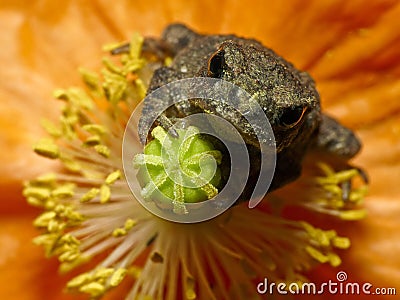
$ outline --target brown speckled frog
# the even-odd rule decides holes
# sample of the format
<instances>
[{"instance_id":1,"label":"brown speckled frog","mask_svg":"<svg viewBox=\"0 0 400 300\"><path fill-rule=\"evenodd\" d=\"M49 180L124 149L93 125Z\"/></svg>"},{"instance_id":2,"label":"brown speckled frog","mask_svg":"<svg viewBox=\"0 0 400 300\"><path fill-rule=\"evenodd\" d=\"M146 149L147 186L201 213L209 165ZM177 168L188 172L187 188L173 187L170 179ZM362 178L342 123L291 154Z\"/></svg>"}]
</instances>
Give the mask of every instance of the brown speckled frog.
<instances>
[{"instance_id":1,"label":"brown speckled frog","mask_svg":"<svg viewBox=\"0 0 400 300\"><path fill-rule=\"evenodd\" d=\"M297 70L293 65L254 39L241 38L234 35L208 35L198 34L182 24L172 24L165 29L160 39L147 38L144 43L143 50L162 57L169 56L173 58L172 63L167 67L161 67L154 72L149 88L149 92L175 80L194 77L213 77L228 81L247 91L251 95L256 95L257 100L271 124L275 136L276 146L276 169L269 192L293 181L300 176L304 156L309 152L315 150L322 153L332 161L338 162L341 168L348 167L347 160L351 158L359 151L361 144L352 132L327 115L321 113L319 95L315 88L314 82L308 73ZM218 101L197 101L176 105L158 117L154 125L161 125L167 130L176 119L199 111L221 116L231 122L244 137L251 156L251 171L249 183L241 198L245 199L251 192L251 183L259 173L257 152L259 145L253 131L248 129L243 118L230 114L223 114L226 110L220 108L223 104ZM149 118L153 109L166 104L155 101L148 101L144 106L139 129L140 138L144 143L149 132L143 132L141 124ZM114 51L116 53L126 50L129 44Z\"/></svg>"}]
</instances>

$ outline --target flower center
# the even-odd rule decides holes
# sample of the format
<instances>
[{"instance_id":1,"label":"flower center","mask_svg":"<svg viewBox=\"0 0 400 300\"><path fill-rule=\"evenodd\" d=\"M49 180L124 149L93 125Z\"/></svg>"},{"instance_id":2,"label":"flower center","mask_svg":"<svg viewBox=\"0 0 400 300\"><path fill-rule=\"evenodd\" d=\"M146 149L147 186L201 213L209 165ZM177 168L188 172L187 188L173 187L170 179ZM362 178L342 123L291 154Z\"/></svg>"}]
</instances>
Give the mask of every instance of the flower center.
<instances>
[{"instance_id":1,"label":"flower center","mask_svg":"<svg viewBox=\"0 0 400 300\"><path fill-rule=\"evenodd\" d=\"M166 133L160 126L153 129L152 134L153 140L148 143L145 148L143 154L136 155L133 162L134 167L138 169L138 173L137 177L142 189L141 194L147 201L154 201L160 206L164 208L172 208L174 212L179 214L188 213L184 203L196 203L211 199L218 194L218 186L221 181L221 173L218 165L221 163L222 155L205 136L201 135L196 127L191 126L186 129L177 129L179 137L175 138Z\"/></svg>"}]
</instances>

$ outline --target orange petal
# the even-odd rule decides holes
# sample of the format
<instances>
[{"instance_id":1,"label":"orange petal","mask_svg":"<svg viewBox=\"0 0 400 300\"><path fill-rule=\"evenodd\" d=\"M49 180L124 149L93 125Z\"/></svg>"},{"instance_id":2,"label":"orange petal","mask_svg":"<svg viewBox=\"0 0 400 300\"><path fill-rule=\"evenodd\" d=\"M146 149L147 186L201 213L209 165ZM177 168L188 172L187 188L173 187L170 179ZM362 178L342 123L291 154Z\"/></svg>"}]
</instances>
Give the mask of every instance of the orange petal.
<instances>
[{"instance_id":1,"label":"orange petal","mask_svg":"<svg viewBox=\"0 0 400 300\"><path fill-rule=\"evenodd\" d=\"M57 260L47 260L43 259L43 249L36 246L31 242L32 236L37 234L36 230L31 226L33 215L19 216L3 216L0 220L0 281L2 282L0 290L0 299L7 299L30 300L55 299L60 300L85 299L74 295L66 294L62 293L67 278L57 275Z\"/></svg>"}]
</instances>

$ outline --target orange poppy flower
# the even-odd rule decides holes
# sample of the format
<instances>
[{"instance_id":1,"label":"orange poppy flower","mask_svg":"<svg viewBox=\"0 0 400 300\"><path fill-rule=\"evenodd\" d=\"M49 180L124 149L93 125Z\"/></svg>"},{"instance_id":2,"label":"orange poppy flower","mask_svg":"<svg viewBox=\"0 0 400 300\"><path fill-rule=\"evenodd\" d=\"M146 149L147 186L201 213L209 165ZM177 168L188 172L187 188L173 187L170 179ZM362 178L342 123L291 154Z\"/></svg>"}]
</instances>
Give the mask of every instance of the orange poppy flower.
<instances>
[{"instance_id":1,"label":"orange poppy flower","mask_svg":"<svg viewBox=\"0 0 400 300\"><path fill-rule=\"evenodd\" d=\"M352 282L370 282L375 287L393 287L400 291L400 262L396 255L400 246L398 236L399 220L400 138L400 57L397 52L400 47L399 19L400 5L396 0L356 1L291 1L283 5L280 1L162 1L120 1L113 3L99 0L95 1L34 2L14 1L0 3L1 51L0 116L1 144L0 184L3 196L0 202L0 295L2 299L34 300L39 299L80 299L82 295L66 294L62 292L66 283L76 272L66 276L57 276L58 261L44 259L42 250L30 242L37 232L31 224L39 212L26 204L22 194L22 182L57 167L57 163L37 157L31 149L33 144L44 134L39 121L44 117L54 120L60 109L60 104L52 99L52 91L57 87L79 85L78 66L99 70L102 55L100 46L111 41L127 40L135 31L145 35L159 35L163 27L172 22L184 22L203 33L229 33L256 38L296 65L300 69L307 70L314 78L321 96L323 109L357 132L364 144L362 152L352 162L366 169L371 179L369 191L365 204L369 215L359 222L325 224L323 220L316 220L324 228L334 228L341 234L351 238L352 247L343 253L340 269L321 266L311 271L308 277L315 282L334 280L338 270L345 270ZM120 299L129 291L131 282L127 282L111 293L106 298ZM289 186L280 193L290 195L291 190Z\"/></svg>"}]
</instances>

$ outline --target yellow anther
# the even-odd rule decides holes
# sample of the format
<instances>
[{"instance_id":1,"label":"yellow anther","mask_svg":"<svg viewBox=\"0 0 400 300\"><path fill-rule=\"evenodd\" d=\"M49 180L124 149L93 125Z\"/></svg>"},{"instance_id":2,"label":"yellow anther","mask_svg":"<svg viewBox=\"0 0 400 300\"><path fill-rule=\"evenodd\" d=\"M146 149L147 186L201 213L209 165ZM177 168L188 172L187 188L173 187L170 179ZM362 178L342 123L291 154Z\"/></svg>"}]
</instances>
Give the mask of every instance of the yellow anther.
<instances>
[{"instance_id":1,"label":"yellow anther","mask_svg":"<svg viewBox=\"0 0 400 300\"><path fill-rule=\"evenodd\" d=\"M56 205L57 202L53 200L48 199L44 204L44 208L47 210L53 210Z\"/></svg>"},{"instance_id":2,"label":"yellow anther","mask_svg":"<svg viewBox=\"0 0 400 300\"><path fill-rule=\"evenodd\" d=\"M46 119L43 119L41 122L42 127L45 129L48 134L54 137L59 137L62 135L62 131L61 128L60 128L50 121Z\"/></svg>"},{"instance_id":3,"label":"yellow anther","mask_svg":"<svg viewBox=\"0 0 400 300\"><path fill-rule=\"evenodd\" d=\"M330 245L330 240L328 236L327 236L323 230L317 229L315 238L319 244L321 246L325 247Z\"/></svg>"},{"instance_id":4,"label":"yellow anther","mask_svg":"<svg viewBox=\"0 0 400 300\"><path fill-rule=\"evenodd\" d=\"M340 194L335 195L335 198L330 201L329 204L332 208L336 209L340 209L346 206L344 205L346 204L342 199Z\"/></svg>"},{"instance_id":5,"label":"yellow anther","mask_svg":"<svg viewBox=\"0 0 400 300\"><path fill-rule=\"evenodd\" d=\"M63 198L68 197L72 197L74 194L75 185L73 184L67 184L60 186L52 191L51 193L53 197L58 197Z\"/></svg>"},{"instance_id":6,"label":"yellow anther","mask_svg":"<svg viewBox=\"0 0 400 300\"><path fill-rule=\"evenodd\" d=\"M92 275L88 273L84 273L77 276L70 280L67 284L67 288L75 288L79 287L88 282L92 280Z\"/></svg>"},{"instance_id":7,"label":"yellow anther","mask_svg":"<svg viewBox=\"0 0 400 300\"><path fill-rule=\"evenodd\" d=\"M125 221L124 228L127 230L129 230L134 227L137 223L137 221L132 219L128 219Z\"/></svg>"},{"instance_id":8,"label":"yellow anther","mask_svg":"<svg viewBox=\"0 0 400 300\"><path fill-rule=\"evenodd\" d=\"M193 278L189 277L186 280L186 286L185 293L186 299L191 300L197 299L196 298L197 296L195 290L195 282Z\"/></svg>"},{"instance_id":9,"label":"yellow anther","mask_svg":"<svg viewBox=\"0 0 400 300\"><path fill-rule=\"evenodd\" d=\"M60 241L63 243L67 243L73 245L79 245L80 243L78 239L70 234L67 234L63 235L60 239Z\"/></svg>"},{"instance_id":10,"label":"yellow anther","mask_svg":"<svg viewBox=\"0 0 400 300\"><path fill-rule=\"evenodd\" d=\"M326 176L329 176L335 174L335 173L334 169L325 163L320 162L320 163L317 164L319 168L323 171L323 174L324 172Z\"/></svg>"},{"instance_id":11,"label":"yellow anther","mask_svg":"<svg viewBox=\"0 0 400 300\"><path fill-rule=\"evenodd\" d=\"M105 181L106 184L110 185L114 183L116 181L121 178L121 171L119 170L117 170L113 172L108 175Z\"/></svg>"},{"instance_id":12,"label":"yellow anther","mask_svg":"<svg viewBox=\"0 0 400 300\"><path fill-rule=\"evenodd\" d=\"M336 231L334 230L327 230L325 231L324 232L324 233L329 240L330 240L336 237L337 235Z\"/></svg>"},{"instance_id":13,"label":"yellow anther","mask_svg":"<svg viewBox=\"0 0 400 300\"><path fill-rule=\"evenodd\" d=\"M79 251L67 251L63 253L58 257L58 258L60 262L71 262L76 260L80 255Z\"/></svg>"},{"instance_id":14,"label":"yellow anther","mask_svg":"<svg viewBox=\"0 0 400 300\"><path fill-rule=\"evenodd\" d=\"M56 174L52 173L46 173L48 174L44 174L38 177L34 180L35 183L46 184L53 184L55 182L56 178Z\"/></svg>"},{"instance_id":15,"label":"yellow anther","mask_svg":"<svg viewBox=\"0 0 400 300\"><path fill-rule=\"evenodd\" d=\"M68 129L73 131L74 129L71 127L79 122L79 117L77 114L77 109L75 108L76 109L71 109L64 111L64 114L60 119L63 125L64 126L68 127Z\"/></svg>"},{"instance_id":16,"label":"yellow anther","mask_svg":"<svg viewBox=\"0 0 400 300\"><path fill-rule=\"evenodd\" d=\"M357 169L350 169L348 170L341 171L339 172L333 173L332 174L333 170L326 171L327 175L326 177L316 177L316 180L319 184L324 185L324 189L326 185L337 185L340 183L351 180L351 179L359 174Z\"/></svg>"},{"instance_id":17,"label":"yellow anther","mask_svg":"<svg viewBox=\"0 0 400 300\"><path fill-rule=\"evenodd\" d=\"M343 220L349 220L353 221L362 219L366 217L367 213L365 209L361 209L357 210L351 210L343 211L339 212L339 217Z\"/></svg>"},{"instance_id":18,"label":"yellow anther","mask_svg":"<svg viewBox=\"0 0 400 300\"><path fill-rule=\"evenodd\" d=\"M113 73L124 76L127 74L123 71L123 69L119 67L112 62L110 58L106 57L105 56L102 60L102 62L107 69L108 70Z\"/></svg>"},{"instance_id":19,"label":"yellow anther","mask_svg":"<svg viewBox=\"0 0 400 300\"><path fill-rule=\"evenodd\" d=\"M79 290L80 291L84 293L90 294L93 297L97 297L101 295L106 291L105 287L101 284L96 282L91 282L80 287Z\"/></svg>"},{"instance_id":20,"label":"yellow anther","mask_svg":"<svg viewBox=\"0 0 400 300\"><path fill-rule=\"evenodd\" d=\"M144 40L144 38L138 33L134 33L131 38L130 45L130 51L129 53L132 59L139 58L141 54L142 45Z\"/></svg>"},{"instance_id":21,"label":"yellow anther","mask_svg":"<svg viewBox=\"0 0 400 300\"><path fill-rule=\"evenodd\" d=\"M337 248L342 249L346 249L350 247L351 243L349 238L345 237L337 237L339 236L332 238L332 245Z\"/></svg>"},{"instance_id":22,"label":"yellow anther","mask_svg":"<svg viewBox=\"0 0 400 300\"><path fill-rule=\"evenodd\" d=\"M168 56L168 57L165 58L164 63L165 66L170 66L172 63L173 59L172 58Z\"/></svg>"},{"instance_id":23,"label":"yellow anther","mask_svg":"<svg viewBox=\"0 0 400 300\"><path fill-rule=\"evenodd\" d=\"M43 206L43 201L40 200L40 199L33 197L28 197L27 199L27 203L31 205L36 207L40 207Z\"/></svg>"},{"instance_id":24,"label":"yellow anther","mask_svg":"<svg viewBox=\"0 0 400 300\"><path fill-rule=\"evenodd\" d=\"M320 251L315 248L307 245L305 249L308 254L319 262L321 263L325 263L329 261L328 257L320 252Z\"/></svg>"},{"instance_id":25,"label":"yellow anther","mask_svg":"<svg viewBox=\"0 0 400 300\"><path fill-rule=\"evenodd\" d=\"M103 72L104 75L106 80L103 84L103 88L105 92L105 95L112 105L116 105L122 98L126 90L128 84L125 77L108 72ZM120 78L115 78L118 77Z\"/></svg>"},{"instance_id":26,"label":"yellow anther","mask_svg":"<svg viewBox=\"0 0 400 300\"><path fill-rule=\"evenodd\" d=\"M53 211L50 211L42 213L39 217L37 217L34 221L34 226L39 227L47 227L50 221L56 217L56 213Z\"/></svg>"},{"instance_id":27,"label":"yellow anther","mask_svg":"<svg viewBox=\"0 0 400 300\"><path fill-rule=\"evenodd\" d=\"M119 237L123 236L127 234L127 230L123 228L117 228L113 230L112 235L115 237Z\"/></svg>"},{"instance_id":28,"label":"yellow anther","mask_svg":"<svg viewBox=\"0 0 400 300\"><path fill-rule=\"evenodd\" d=\"M95 188L91 188L88 192L83 195L80 200L82 202L87 202L93 199L94 198L99 194L100 190L101 189Z\"/></svg>"},{"instance_id":29,"label":"yellow anther","mask_svg":"<svg viewBox=\"0 0 400 300\"><path fill-rule=\"evenodd\" d=\"M127 82L125 75L113 71L108 69L103 69L102 72L104 78L103 87L104 89L108 89L111 87L121 86L127 83Z\"/></svg>"},{"instance_id":30,"label":"yellow anther","mask_svg":"<svg viewBox=\"0 0 400 300\"><path fill-rule=\"evenodd\" d=\"M306 222L302 221L300 221L300 223L309 235L313 237L314 235L315 237L315 228L310 224Z\"/></svg>"},{"instance_id":31,"label":"yellow anther","mask_svg":"<svg viewBox=\"0 0 400 300\"><path fill-rule=\"evenodd\" d=\"M104 157L107 158L110 156L110 150L107 146L103 145L97 145L95 146L94 147L95 151Z\"/></svg>"},{"instance_id":32,"label":"yellow anther","mask_svg":"<svg viewBox=\"0 0 400 300\"><path fill-rule=\"evenodd\" d=\"M368 187L366 184L365 186L361 186L361 187L352 191L349 196L349 201L353 203L361 203L364 199L364 198L368 191Z\"/></svg>"},{"instance_id":33,"label":"yellow anther","mask_svg":"<svg viewBox=\"0 0 400 300\"><path fill-rule=\"evenodd\" d=\"M53 245L58 238L59 238L59 234L55 233L47 233L49 234L44 234L36 237L33 239L33 243L36 245Z\"/></svg>"},{"instance_id":34,"label":"yellow anther","mask_svg":"<svg viewBox=\"0 0 400 300\"><path fill-rule=\"evenodd\" d=\"M131 267L127 270L127 273L130 275L135 279L138 279L140 276L142 272L142 268L135 266L133 266Z\"/></svg>"},{"instance_id":35,"label":"yellow anther","mask_svg":"<svg viewBox=\"0 0 400 300\"><path fill-rule=\"evenodd\" d=\"M333 195L337 195L341 197L342 191L341 187L340 187L334 183L335 184L324 184L323 187L325 190L333 194Z\"/></svg>"},{"instance_id":36,"label":"yellow anther","mask_svg":"<svg viewBox=\"0 0 400 300\"><path fill-rule=\"evenodd\" d=\"M52 220L49 220L47 227L48 232L60 232L65 229L66 225L65 222L62 222L54 219L50 219Z\"/></svg>"},{"instance_id":37,"label":"yellow anther","mask_svg":"<svg viewBox=\"0 0 400 300\"><path fill-rule=\"evenodd\" d=\"M64 100L68 100L68 98L66 90L62 89L57 89L53 91L53 97L57 99Z\"/></svg>"},{"instance_id":38,"label":"yellow anther","mask_svg":"<svg viewBox=\"0 0 400 300\"><path fill-rule=\"evenodd\" d=\"M110 286L115 287L119 285L125 277L127 273L127 270L123 268L118 268L112 275L109 282Z\"/></svg>"},{"instance_id":39,"label":"yellow anther","mask_svg":"<svg viewBox=\"0 0 400 300\"><path fill-rule=\"evenodd\" d=\"M118 228L114 229L113 233L111 234L115 237L120 237L126 235L129 230L134 227L137 223L137 221L136 220L128 219L125 222L124 227L122 228Z\"/></svg>"},{"instance_id":40,"label":"yellow anther","mask_svg":"<svg viewBox=\"0 0 400 300\"><path fill-rule=\"evenodd\" d=\"M54 209L54 210L58 215L64 212L66 207L62 204L58 204Z\"/></svg>"},{"instance_id":41,"label":"yellow anther","mask_svg":"<svg viewBox=\"0 0 400 300\"><path fill-rule=\"evenodd\" d=\"M115 271L115 269L113 268L100 268L96 270L93 276L97 279L106 279L113 275Z\"/></svg>"},{"instance_id":42,"label":"yellow anther","mask_svg":"<svg viewBox=\"0 0 400 300\"><path fill-rule=\"evenodd\" d=\"M75 132L74 131L73 124L69 123L66 118L61 118L61 121L60 119L63 135L66 139L72 140L77 138L77 136Z\"/></svg>"},{"instance_id":43,"label":"yellow anther","mask_svg":"<svg viewBox=\"0 0 400 300\"><path fill-rule=\"evenodd\" d=\"M91 98L89 97L85 91L79 88L70 88L66 90L60 89L54 91L53 96L58 99L62 100L66 100L70 101L72 105L76 106L77 108L81 108L89 110L93 109L93 102Z\"/></svg>"},{"instance_id":44,"label":"yellow anther","mask_svg":"<svg viewBox=\"0 0 400 300\"><path fill-rule=\"evenodd\" d=\"M124 44L117 42L111 42L113 43L108 43L103 45L102 47L102 51L107 52L109 52L113 50L122 46Z\"/></svg>"},{"instance_id":45,"label":"yellow anther","mask_svg":"<svg viewBox=\"0 0 400 300\"><path fill-rule=\"evenodd\" d=\"M335 173L334 177L339 181L337 182L344 182L350 180L354 177L358 176L359 175L359 171L356 169L347 169L349 170L345 170Z\"/></svg>"},{"instance_id":46,"label":"yellow anther","mask_svg":"<svg viewBox=\"0 0 400 300\"><path fill-rule=\"evenodd\" d=\"M124 66L124 74L132 73L142 68L145 63L146 62L142 59L130 59Z\"/></svg>"},{"instance_id":47,"label":"yellow anther","mask_svg":"<svg viewBox=\"0 0 400 300\"><path fill-rule=\"evenodd\" d=\"M83 68L80 68L79 71L81 74L82 78L85 83L90 89L94 91L98 91L99 89L100 78L99 77L97 73L93 72Z\"/></svg>"},{"instance_id":48,"label":"yellow anther","mask_svg":"<svg viewBox=\"0 0 400 300\"><path fill-rule=\"evenodd\" d=\"M60 273L64 273L63 274L68 272L80 265L90 260L91 257L90 256L86 256L80 255L74 260L69 262L64 262L60 265L59 269Z\"/></svg>"},{"instance_id":49,"label":"yellow anther","mask_svg":"<svg viewBox=\"0 0 400 300\"><path fill-rule=\"evenodd\" d=\"M66 209L65 215L66 219L67 217L70 224L70 222L74 222L74 224L76 224L75 222L79 222L84 220L85 219L83 215L80 213L76 211L75 211L71 208L67 210Z\"/></svg>"},{"instance_id":50,"label":"yellow anther","mask_svg":"<svg viewBox=\"0 0 400 300\"><path fill-rule=\"evenodd\" d=\"M100 188L100 203L105 203L109 201L111 196L111 191L109 186L107 185L102 185Z\"/></svg>"},{"instance_id":51,"label":"yellow anther","mask_svg":"<svg viewBox=\"0 0 400 300\"><path fill-rule=\"evenodd\" d=\"M52 141L50 140L44 139L40 141L34 146L34 151L38 154L45 157L52 159L54 159L58 158L60 154L59 147Z\"/></svg>"},{"instance_id":52,"label":"yellow anther","mask_svg":"<svg viewBox=\"0 0 400 300\"><path fill-rule=\"evenodd\" d=\"M336 254L334 253L330 253L326 256L328 256L329 262L331 266L336 267L340 265L342 261L340 257Z\"/></svg>"},{"instance_id":53,"label":"yellow anther","mask_svg":"<svg viewBox=\"0 0 400 300\"><path fill-rule=\"evenodd\" d=\"M103 126L98 124L87 124L82 126L82 129L92 134L97 135L104 135L107 131L106 127Z\"/></svg>"},{"instance_id":54,"label":"yellow anther","mask_svg":"<svg viewBox=\"0 0 400 300\"><path fill-rule=\"evenodd\" d=\"M57 245L55 246L55 250L56 252L61 254L70 251L78 251L77 246L68 244L69 243L63 243L59 241L57 241Z\"/></svg>"},{"instance_id":55,"label":"yellow anther","mask_svg":"<svg viewBox=\"0 0 400 300\"><path fill-rule=\"evenodd\" d=\"M93 135L89 137L85 140L84 145L88 146L92 146L99 145L101 143L101 139L99 135Z\"/></svg>"},{"instance_id":56,"label":"yellow anther","mask_svg":"<svg viewBox=\"0 0 400 300\"><path fill-rule=\"evenodd\" d=\"M135 83L138 90L139 97L140 99L144 99L145 95L146 97L147 89L143 81L139 78L135 80Z\"/></svg>"},{"instance_id":57,"label":"yellow anther","mask_svg":"<svg viewBox=\"0 0 400 300\"><path fill-rule=\"evenodd\" d=\"M23 194L26 197L32 197L36 198L40 200L45 200L50 197L51 193L49 189L48 188L36 187L28 187L24 189Z\"/></svg>"},{"instance_id":58,"label":"yellow anther","mask_svg":"<svg viewBox=\"0 0 400 300\"><path fill-rule=\"evenodd\" d=\"M67 158L61 158L62 161L65 167L69 170L73 172L77 172L81 171L82 168L80 164L75 160Z\"/></svg>"}]
</instances>

